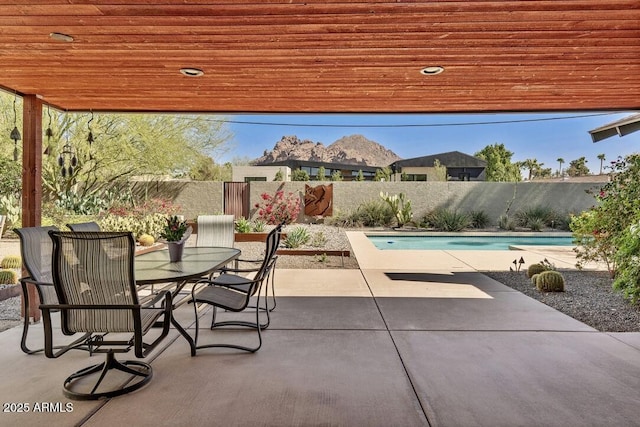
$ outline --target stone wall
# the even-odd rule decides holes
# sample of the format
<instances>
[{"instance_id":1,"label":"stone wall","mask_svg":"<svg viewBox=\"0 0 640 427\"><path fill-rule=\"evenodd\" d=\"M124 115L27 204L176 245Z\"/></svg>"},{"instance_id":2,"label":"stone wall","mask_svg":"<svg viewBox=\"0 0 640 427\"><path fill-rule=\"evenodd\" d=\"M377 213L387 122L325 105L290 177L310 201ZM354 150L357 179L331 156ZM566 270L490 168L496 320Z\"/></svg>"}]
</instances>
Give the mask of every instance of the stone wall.
<instances>
[{"instance_id":1,"label":"stone wall","mask_svg":"<svg viewBox=\"0 0 640 427\"><path fill-rule=\"evenodd\" d=\"M535 206L548 206L559 212L568 213L576 213L587 209L594 204L594 199L586 190L599 188L603 183L582 183L560 182L545 183L531 182L509 183L479 182L333 182L334 211L345 212L355 209L362 203L377 199L381 191L391 194L404 193L411 202L415 219L438 207L442 207L467 212L473 210L482 210L488 215L492 223L509 208L511 213L523 208ZM152 197L163 195L181 205L187 218L195 218L198 214L223 212L223 182L214 182L170 181L166 182L138 183L137 192ZM251 182L250 187L250 195L251 217L255 217L255 205L259 200L262 193L274 194L279 189L299 195L302 199L304 195L305 182ZM305 223L313 219L300 217L300 221ZM321 184L311 181L310 185Z\"/></svg>"}]
</instances>

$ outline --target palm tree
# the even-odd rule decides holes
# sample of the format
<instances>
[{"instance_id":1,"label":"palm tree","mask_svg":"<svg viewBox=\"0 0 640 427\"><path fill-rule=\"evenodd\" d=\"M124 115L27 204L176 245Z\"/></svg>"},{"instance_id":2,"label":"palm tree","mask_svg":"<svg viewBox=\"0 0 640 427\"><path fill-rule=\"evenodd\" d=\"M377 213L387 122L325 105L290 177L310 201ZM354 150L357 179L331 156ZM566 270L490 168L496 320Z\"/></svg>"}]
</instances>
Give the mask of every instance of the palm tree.
<instances>
[{"instance_id":1,"label":"palm tree","mask_svg":"<svg viewBox=\"0 0 640 427\"><path fill-rule=\"evenodd\" d=\"M602 175L603 169L603 163L605 159L605 155L603 152L601 155L600 153L597 157L600 161L600 170L599 174Z\"/></svg>"},{"instance_id":2,"label":"palm tree","mask_svg":"<svg viewBox=\"0 0 640 427\"><path fill-rule=\"evenodd\" d=\"M559 163L559 170L558 174L561 178L562 174L562 164L566 162L565 161L563 158L558 158L557 160Z\"/></svg>"}]
</instances>

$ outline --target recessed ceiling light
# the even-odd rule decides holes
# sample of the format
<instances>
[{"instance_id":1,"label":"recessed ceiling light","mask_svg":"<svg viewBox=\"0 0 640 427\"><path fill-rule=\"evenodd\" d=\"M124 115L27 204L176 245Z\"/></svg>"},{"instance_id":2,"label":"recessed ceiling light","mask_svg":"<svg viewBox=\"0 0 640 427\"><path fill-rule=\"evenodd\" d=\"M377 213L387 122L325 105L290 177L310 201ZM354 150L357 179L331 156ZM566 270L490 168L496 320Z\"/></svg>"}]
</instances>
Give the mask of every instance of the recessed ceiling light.
<instances>
[{"instance_id":1,"label":"recessed ceiling light","mask_svg":"<svg viewBox=\"0 0 640 427\"><path fill-rule=\"evenodd\" d=\"M420 70L420 73L424 75L436 75L441 73L444 71L444 67L440 66L429 66Z\"/></svg>"},{"instance_id":2,"label":"recessed ceiling light","mask_svg":"<svg viewBox=\"0 0 640 427\"><path fill-rule=\"evenodd\" d=\"M204 71L200 69L196 68L181 68L180 71L183 75L190 77L198 77L204 75Z\"/></svg>"},{"instance_id":3,"label":"recessed ceiling light","mask_svg":"<svg viewBox=\"0 0 640 427\"><path fill-rule=\"evenodd\" d=\"M53 32L49 34L50 38L57 41L68 42L72 42L75 40L72 36L61 33L55 32Z\"/></svg>"}]
</instances>

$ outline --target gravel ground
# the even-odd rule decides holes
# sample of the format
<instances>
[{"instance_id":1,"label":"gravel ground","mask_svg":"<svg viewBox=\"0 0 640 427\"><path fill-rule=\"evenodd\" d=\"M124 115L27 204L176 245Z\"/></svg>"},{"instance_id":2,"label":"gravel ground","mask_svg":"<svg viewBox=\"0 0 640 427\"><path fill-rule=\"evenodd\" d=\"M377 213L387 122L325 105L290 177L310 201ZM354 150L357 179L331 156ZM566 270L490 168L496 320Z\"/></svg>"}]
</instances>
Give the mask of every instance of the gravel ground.
<instances>
[{"instance_id":1,"label":"gravel ground","mask_svg":"<svg viewBox=\"0 0 640 427\"><path fill-rule=\"evenodd\" d=\"M286 226L283 230L284 234L298 227L306 228L311 237L311 242L297 249L320 250L318 249L335 250L347 250L352 251L347 237L343 228L316 224L297 224ZM277 266L279 268L317 269L332 268L337 268L358 269L358 264L356 258L352 256L347 257L314 255L310 256L306 256L298 255L294 256L288 255L278 255ZM236 247L242 250L242 258L251 259L256 259L261 257L264 252L264 243L258 242L237 242ZM322 246L313 246L319 241L325 242Z\"/></svg>"},{"instance_id":2,"label":"gravel ground","mask_svg":"<svg viewBox=\"0 0 640 427\"><path fill-rule=\"evenodd\" d=\"M640 304L633 305L623 298L621 293L612 290L612 282L607 272L565 270L561 271L565 279L565 292L539 292L523 272L488 272L484 274L547 305L602 332L640 332Z\"/></svg>"}]
</instances>

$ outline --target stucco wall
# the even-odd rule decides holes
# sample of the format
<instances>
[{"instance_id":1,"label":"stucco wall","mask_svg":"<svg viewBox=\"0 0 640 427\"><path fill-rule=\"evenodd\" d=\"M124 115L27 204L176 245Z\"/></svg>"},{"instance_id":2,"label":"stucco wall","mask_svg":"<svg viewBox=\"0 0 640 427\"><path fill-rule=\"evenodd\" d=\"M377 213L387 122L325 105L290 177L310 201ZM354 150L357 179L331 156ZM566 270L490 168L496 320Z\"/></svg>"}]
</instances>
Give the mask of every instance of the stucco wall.
<instances>
[{"instance_id":1,"label":"stucco wall","mask_svg":"<svg viewBox=\"0 0 640 427\"><path fill-rule=\"evenodd\" d=\"M558 182L552 183L520 182L516 183L471 182L333 182L334 210L345 212L357 208L360 204L379 198L380 191L395 194L402 192L411 200L414 216L417 218L439 206L462 211L481 210L488 215L492 223L496 222L498 217L503 214L509 205L511 213L526 207L544 205L564 213L576 213L587 209L594 204L594 198L585 190L599 188L603 184ZM165 191L164 196L181 205L187 218L194 218L200 213L223 213L223 182L214 182L171 181L146 184L149 197L160 196ZM274 194L279 189L304 197L305 182L251 182L250 187L250 195L251 217L255 217L255 203L259 201L262 193ZM312 219L300 217L300 221L307 221ZM138 193L143 189L139 184ZM319 185L317 181L310 185Z\"/></svg>"},{"instance_id":2,"label":"stucco wall","mask_svg":"<svg viewBox=\"0 0 640 427\"><path fill-rule=\"evenodd\" d=\"M158 197L161 198L166 198L181 206L183 215L188 219L194 219L201 214L219 214L223 213L223 206L224 182L206 181L172 180L170 181L159 181L147 182L141 181L133 183L133 191L135 196L141 199Z\"/></svg>"}]
</instances>

